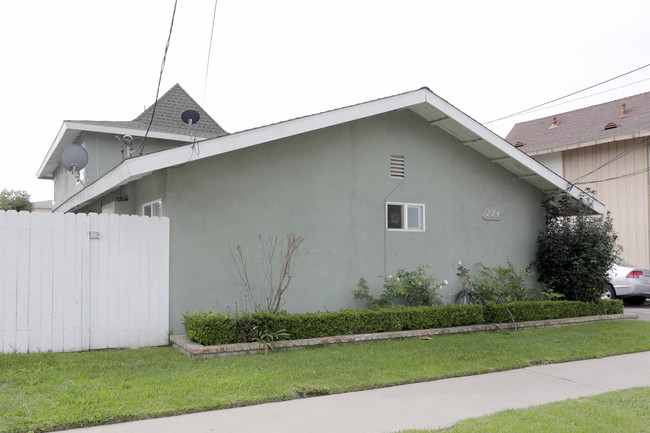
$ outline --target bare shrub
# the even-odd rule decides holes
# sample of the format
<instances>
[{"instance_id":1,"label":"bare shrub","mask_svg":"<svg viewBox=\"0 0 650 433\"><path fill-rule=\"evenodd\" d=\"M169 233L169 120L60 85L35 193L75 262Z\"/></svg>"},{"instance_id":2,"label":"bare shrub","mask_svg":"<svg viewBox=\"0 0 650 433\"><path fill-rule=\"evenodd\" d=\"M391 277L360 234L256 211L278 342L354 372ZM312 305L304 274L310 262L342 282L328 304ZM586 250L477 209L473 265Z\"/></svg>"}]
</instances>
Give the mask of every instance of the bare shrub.
<instances>
[{"instance_id":1,"label":"bare shrub","mask_svg":"<svg viewBox=\"0 0 650 433\"><path fill-rule=\"evenodd\" d=\"M261 257L256 260L254 256L246 254L241 244L232 245L228 243L230 257L236 270L235 278L244 286L242 290L245 301L246 307L254 311L267 311L274 314L279 312L284 303L283 296L289 287L294 276L304 261L304 255L300 248L304 238L289 232L285 238L257 236L261 251Z\"/></svg>"}]
</instances>

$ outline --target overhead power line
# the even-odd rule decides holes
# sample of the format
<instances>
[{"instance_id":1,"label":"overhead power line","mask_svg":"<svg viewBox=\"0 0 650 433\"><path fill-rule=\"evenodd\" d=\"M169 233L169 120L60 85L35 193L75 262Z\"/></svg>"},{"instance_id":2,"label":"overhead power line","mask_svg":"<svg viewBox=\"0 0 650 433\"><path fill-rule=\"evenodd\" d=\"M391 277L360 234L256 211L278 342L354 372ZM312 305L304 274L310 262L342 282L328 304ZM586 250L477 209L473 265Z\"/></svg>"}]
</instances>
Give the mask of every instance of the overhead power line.
<instances>
[{"instance_id":1,"label":"overhead power line","mask_svg":"<svg viewBox=\"0 0 650 433\"><path fill-rule=\"evenodd\" d=\"M572 181L571 183L576 184L592 183L584 181L582 182L576 182L588 176L612 163L632 152L637 148L643 144L647 143L650 137L646 136L636 141L634 144L596 168L580 176Z\"/></svg>"},{"instance_id":2,"label":"overhead power line","mask_svg":"<svg viewBox=\"0 0 650 433\"><path fill-rule=\"evenodd\" d=\"M214 7L212 25L210 40L208 51L206 68L203 93L202 104L203 106L205 103L205 95L207 86L208 76L212 46L214 31L216 15L217 7L217 0L215 0Z\"/></svg>"},{"instance_id":3,"label":"overhead power line","mask_svg":"<svg viewBox=\"0 0 650 433\"><path fill-rule=\"evenodd\" d=\"M583 92L607 83L620 78L638 71L648 67L650 67L650 63L617 76L606 80L571 93L555 99L546 102L512 114L496 119L482 123L487 124L492 123L512 117L522 114L547 105L561 100Z\"/></svg>"},{"instance_id":4,"label":"overhead power line","mask_svg":"<svg viewBox=\"0 0 650 433\"><path fill-rule=\"evenodd\" d=\"M169 47L172 33L177 5L178 0L175 0L172 16L168 37L164 52L163 59L161 65L155 100L152 110L152 115L146 131L141 143L138 147L140 150L139 155L143 154L145 142L153 122L157 104L158 100L162 77L166 61L167 54Z\"/></svg>"}]
</instances>

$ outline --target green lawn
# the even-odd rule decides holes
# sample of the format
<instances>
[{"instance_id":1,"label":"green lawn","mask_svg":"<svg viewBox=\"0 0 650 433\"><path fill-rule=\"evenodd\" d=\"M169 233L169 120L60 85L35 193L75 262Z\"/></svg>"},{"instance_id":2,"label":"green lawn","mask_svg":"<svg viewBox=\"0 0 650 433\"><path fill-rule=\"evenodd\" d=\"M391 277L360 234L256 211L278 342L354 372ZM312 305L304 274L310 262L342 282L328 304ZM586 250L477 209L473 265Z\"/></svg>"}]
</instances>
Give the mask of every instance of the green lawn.
<instances>
[{"instance_id":1,"label":"green lawn","mask_svg":"<svg viewBox=\"0 0 650 433\"><path fill-rule=\"evenodd\" d=\"M168 347L131 350L116 350L61 354L0 355L0 432L18 432L59 429L290 399L305 396L349 391L524 367L539 363L558 362L650 350L650 322L611 322L519 331L515 336L499 332L443 336L427 340L413 339L316 348L262 355L203 360L193 360Z\"/></svg>"},{"instance_id":2,"label":"green lawn","mask_svg":"<svg viewBox=\"0 0 650 433\"><path fill-rule=\"evenodd\" d=\"M461 421L451 429L439 430L409 430L402 433L434 433L438 432L453 433L612 433L650 433L650 386L606 393L592 397L587 397L542 405L526 409L504 411L488 416Z\"/></svg>"}]
</instances>

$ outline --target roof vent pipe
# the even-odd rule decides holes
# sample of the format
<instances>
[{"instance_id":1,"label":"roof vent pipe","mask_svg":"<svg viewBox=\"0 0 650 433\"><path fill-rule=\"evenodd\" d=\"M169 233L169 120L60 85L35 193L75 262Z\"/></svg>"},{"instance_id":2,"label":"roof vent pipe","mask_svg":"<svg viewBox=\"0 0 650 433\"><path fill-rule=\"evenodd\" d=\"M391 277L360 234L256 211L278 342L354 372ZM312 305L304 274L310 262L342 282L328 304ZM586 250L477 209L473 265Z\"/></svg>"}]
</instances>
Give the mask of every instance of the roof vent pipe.
<instances>
[{"instance_id":1,"label":"roof vent pipe","mask_svg":"<svg viewBox=\"0 0 650 433\"><path fill-rule=\"evenodd\" d=\"M549 129L554 128L556 128L558 125L557 117L555 116L553 116L553 122L551 126L550 125Z\"/></svg>"},{"instance_id":2,"label":"roof vent pipe","mask_svg":"<svg viewBox=\"0 0 650 433\"><path fill-rule=\"evenodd\" d=\"M622 118L627 116L626 105L627 104L622 104L621 107L621 112L620 117Z\"/></svg>"}]
</instances>

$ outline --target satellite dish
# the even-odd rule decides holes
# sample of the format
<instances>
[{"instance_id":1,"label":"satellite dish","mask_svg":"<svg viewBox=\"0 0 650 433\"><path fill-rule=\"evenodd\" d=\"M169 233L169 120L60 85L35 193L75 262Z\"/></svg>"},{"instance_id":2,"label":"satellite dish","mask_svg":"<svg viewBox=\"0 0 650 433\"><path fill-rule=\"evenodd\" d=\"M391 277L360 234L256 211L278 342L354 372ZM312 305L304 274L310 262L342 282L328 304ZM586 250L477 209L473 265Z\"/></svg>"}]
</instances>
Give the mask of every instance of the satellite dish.
<instances>
[{"instance_id":1,"label":"satellite dish","mask_svg":"<svg viewBox=\"0 0 650 433\"><path fill-rule=\"evenodd\" d=\"M66 170L71 172L80 183L85 186L84 182L80 179L79 170L82 170L86 165L88 161L88 155L86 150L82 147L78 145L70 145L63 150L60 160L61 164Z\"/></svg>"},{"instance_id":2,"label":"satellite dish","mask_svg":"<svg viewBox=\"0 0 650 433\"><path fill-rule=\"evenodd\" d=\"M181 118L183 122L190 125L195 124L199 121L200 117L200 116L198 112L194 110L186 110L181 114Z\"/></svg>"},{"instance_id":3,"label":"satellite dish","mask_svg":"<svg viewBox=\"0 0 650 433\"><path fill-rule=\"evenodd\" d=\"M74 167L75 169L79 170L83 169L86 165L88 161L88 155L86 150L82 147L78 145L71 145L64 149L61 155L61 163L67 171L72 171Z\"/></svg>"}]
</instances>

